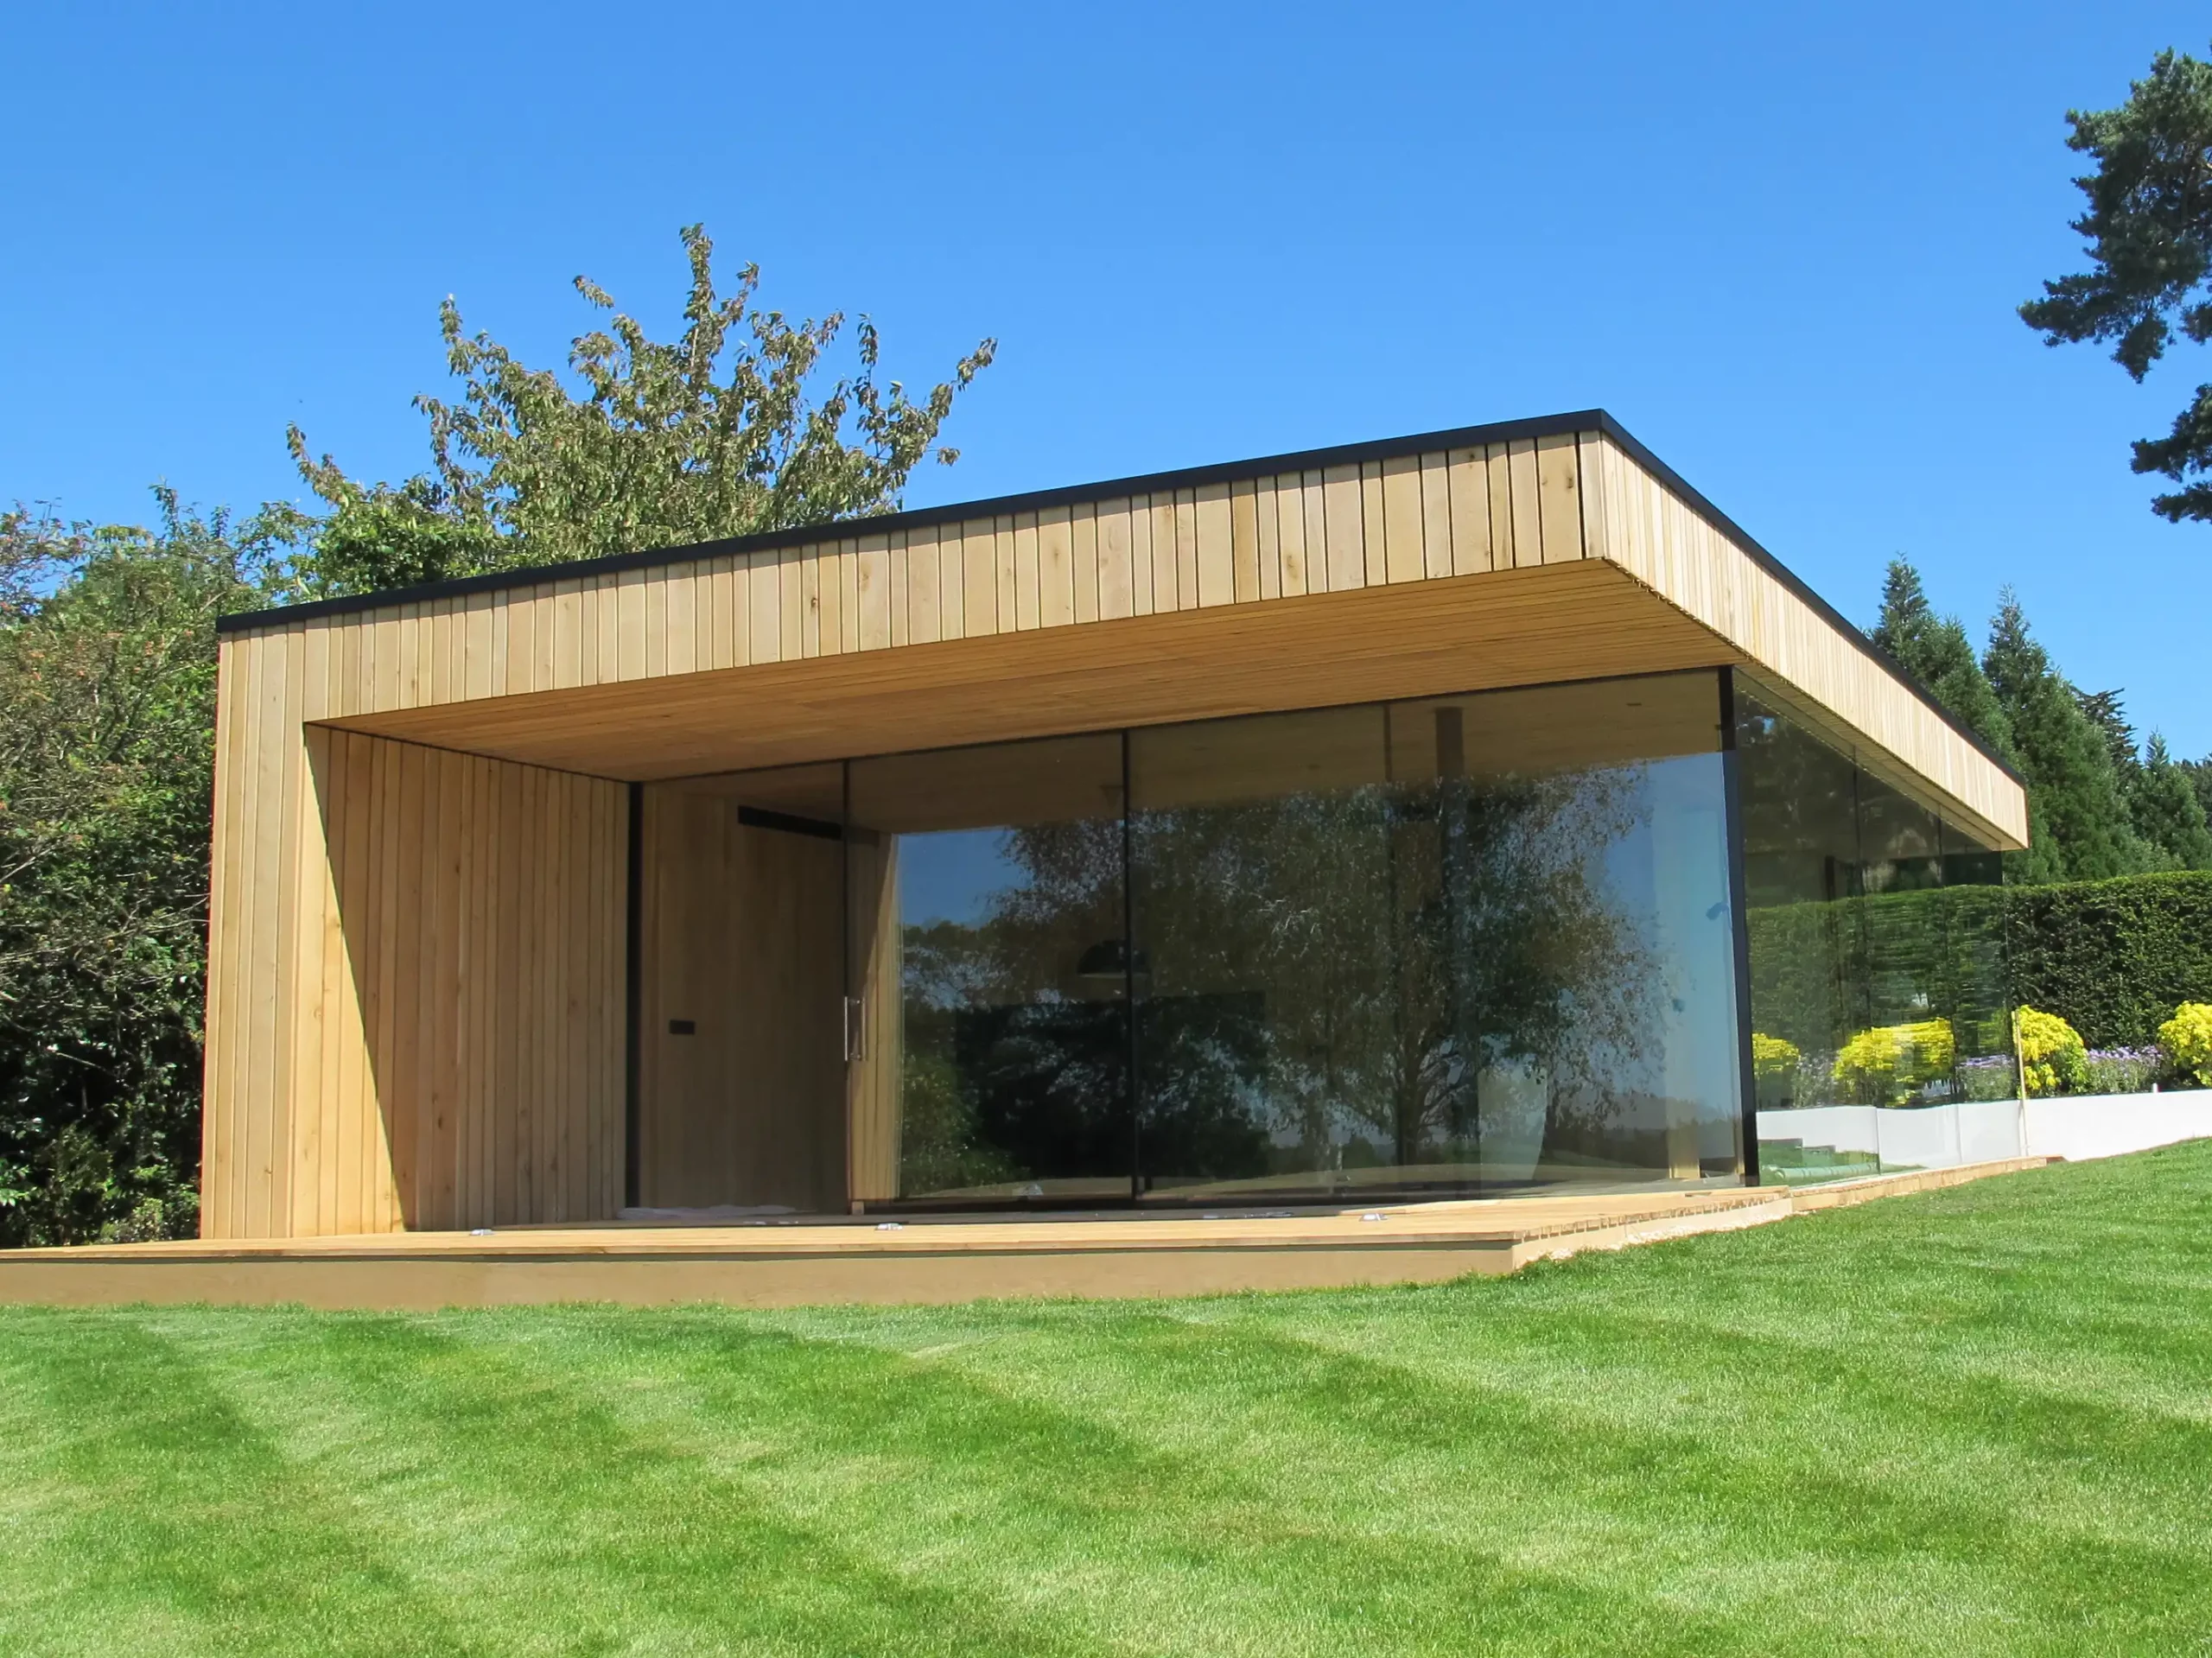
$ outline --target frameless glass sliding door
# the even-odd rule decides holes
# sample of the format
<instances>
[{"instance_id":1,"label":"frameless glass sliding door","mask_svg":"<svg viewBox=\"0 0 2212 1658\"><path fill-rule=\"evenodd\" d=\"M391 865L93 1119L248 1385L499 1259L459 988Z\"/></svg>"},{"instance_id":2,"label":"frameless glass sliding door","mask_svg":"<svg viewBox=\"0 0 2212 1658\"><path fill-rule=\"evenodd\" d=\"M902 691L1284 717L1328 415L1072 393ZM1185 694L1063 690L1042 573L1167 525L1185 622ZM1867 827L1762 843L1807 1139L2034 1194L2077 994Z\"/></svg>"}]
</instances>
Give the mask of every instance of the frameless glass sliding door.
<instances>
[{"instance_id":1,"label":"frameless glass sliding door","mask_svg":"<svg viewBox=\"0 0 2212 1658\"><path fill-rule=\"evenodd\" d=\"M1313 710L852 760L840 767L846 933L842 1013L851 1200L934 1207L1223 1204L1510 1193L1561 1185L1740 1180L1744 1099L1719 677L1698 673Z\"/></svg>"},{"instance_id":2,"label":"frameless glass sliding door","mask_svg":"<svg viewBox=\"0 0 2212 1658\"><path fill-rule=\"evenodd\" d=\"M1128 1088L1122 737L1108 734L861 759L849 763L849 868L859 931L895 937L895 966L887 945L855 951L875 964L874 982L897 991L862 991L858 1017L876 1026L861 1063L890 1064L896 1109L895 1151L881 1159L889 1195L906 1203L948 1204L1128 1201L1134 1159Z\"/></svg>"},{"instance_id":3,"label":"frameless glass sliding door","mask_svg":"<svg viewBox=\"0 0 2212 1658\"><path fill-rule=\"evenodd\" d=\"M1736 1180L1741 1169L1738 1025L1717 680L1701 674L1293 714L1135 731L1130 738L1141 1191L1149 1202L1509 1192L1566 1182Z\"/></svg>"}]
</instances>

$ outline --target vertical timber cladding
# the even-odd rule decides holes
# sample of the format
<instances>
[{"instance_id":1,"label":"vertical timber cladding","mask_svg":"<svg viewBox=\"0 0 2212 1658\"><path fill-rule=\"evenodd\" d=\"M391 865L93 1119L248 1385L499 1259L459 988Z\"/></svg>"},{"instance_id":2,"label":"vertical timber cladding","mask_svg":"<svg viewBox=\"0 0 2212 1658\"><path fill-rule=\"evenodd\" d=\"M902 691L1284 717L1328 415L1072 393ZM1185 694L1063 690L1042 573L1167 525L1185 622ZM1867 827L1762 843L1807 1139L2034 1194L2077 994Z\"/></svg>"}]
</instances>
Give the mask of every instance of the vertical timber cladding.
<instances>
[{"instance_id":1,"label":"vertical timber cladding","mask_svg":"<svg viewBox=\"0 0 2212 1658\"><path fill-rule=\"evenodd\" d=\"M810 820L789 816L784 828L748 822L729 791L708 780L643 785L638 1203L652 1208L777 1205L813 1213L896 1197L899 1121L897 1079L901 995L896 842L872 833L804 832Z\"/></svg>"},{"instance_id":2,"label":"vertical timber cladding","mask_svg":"<svg viewBox=\"0 0 2212 1658\"><path fill-rule=\"evenodd\" d=\"M226 639L222 648L203 1141L203 1234L218 1238L312 1236L593 1218L620 1202L625 792L619 784L308 725L332 703L331 681L357 657L343 630L294 625Z\"/></svg>"}]
</instances>

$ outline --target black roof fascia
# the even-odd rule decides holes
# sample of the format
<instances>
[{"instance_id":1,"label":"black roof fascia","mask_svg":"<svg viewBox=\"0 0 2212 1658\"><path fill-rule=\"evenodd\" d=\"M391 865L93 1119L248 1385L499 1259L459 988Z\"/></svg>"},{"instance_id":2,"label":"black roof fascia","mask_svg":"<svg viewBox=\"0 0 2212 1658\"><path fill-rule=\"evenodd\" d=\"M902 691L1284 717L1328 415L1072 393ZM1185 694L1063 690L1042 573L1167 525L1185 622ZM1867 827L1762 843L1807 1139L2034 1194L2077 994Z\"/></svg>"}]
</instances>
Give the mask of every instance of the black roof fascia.
<instances>
[{"instance_id":1,"label":"black roof fascia","mask_svg":"<svg viewBox=\"0 0 2212 1658\"><path fill-rule=\"evenodd\" d=\"M1742 549L1760 566L1903 684L1954 730L2016 783L2025 784L2017 769L1936 702L1859 628L1602 409L1592 409L1207 465L853 519L843 519L683 546L654 549L554 565L516 569L403 588L236 613L217 619L218 634L230 634L344 614L747 553L968 521L1046 508L1351 464L1411 454L1599 430Z\"/></svg>"}]
</instances>

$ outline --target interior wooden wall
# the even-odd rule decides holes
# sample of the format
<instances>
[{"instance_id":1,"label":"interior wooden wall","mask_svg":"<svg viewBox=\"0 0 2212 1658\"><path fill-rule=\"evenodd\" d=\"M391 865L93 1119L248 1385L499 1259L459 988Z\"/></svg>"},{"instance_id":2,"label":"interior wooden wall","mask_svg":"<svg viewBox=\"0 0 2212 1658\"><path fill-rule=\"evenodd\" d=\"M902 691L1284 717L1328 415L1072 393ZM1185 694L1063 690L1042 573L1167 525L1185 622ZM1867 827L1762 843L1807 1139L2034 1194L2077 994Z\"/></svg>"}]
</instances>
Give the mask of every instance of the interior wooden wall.
<instances>
[{"instance_id":1,"label":"interior wooden wall","mask_svg":"<svg viewBox=\"0 0 2212 1658\"><path fill-rule=\"evenodd\" d=\"M781 1205L805 1212L842 1211L846 1204L846 1071L842 1054L842 843L823 837L741 824L735 799L678 785L646 787L643 826L645 905L641 918L639 1202L647 1206ZM689 1022L690 1033L671 1032L671 1020Z\"/></svg>"},{"instance_id":2,"label":"interior wooden wall","mask_svg":"<svg viewBox=\"0 0 2212 1658\"><path fill-rule=\"evenodd\" d=\"M622 1176L624 890L627 792L604 781L300 724L301 681L270 672L270 651L239 664L223 705L204 1113L203 1232L219 1237L311 1236L595 1218L619 1204ZM306 645L294 635L290 668Z\"/></svg>"}]
</instances>

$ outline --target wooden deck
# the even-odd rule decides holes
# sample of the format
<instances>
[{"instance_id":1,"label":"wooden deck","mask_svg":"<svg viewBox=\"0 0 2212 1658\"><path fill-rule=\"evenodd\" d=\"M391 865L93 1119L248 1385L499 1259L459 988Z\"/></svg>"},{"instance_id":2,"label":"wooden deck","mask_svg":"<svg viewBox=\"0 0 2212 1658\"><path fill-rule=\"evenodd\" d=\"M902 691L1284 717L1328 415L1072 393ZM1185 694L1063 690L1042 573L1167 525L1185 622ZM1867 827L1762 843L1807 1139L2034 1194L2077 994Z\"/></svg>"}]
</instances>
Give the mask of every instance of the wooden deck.
<instances>
[{"instance_id":1,"label":"wooden deck","mask_svg":"<svg viewBox=\"0 0 2212 1658\"><path fill-rule=\"evenodd\" d=\"M1777 1186L1661 1192L1615 1192L1344 1210L1230 1211L1207 1217L1096 1216L904 1219L798 1217L700 1227L637 1223L262 1241L221 1240L22 1250L0 1254L0 1303L81 1305L133 1304L301 1305L322 1309L398 1310L583 1302L649 1305L702 1302L759 1307L842 1303L937 1303L1020 1297L1130 1298L1425 1282L1511 1272L1535 1260L1770 1223L1806 1209L1824 1208L2042 1165L2034 1158L1796 1189Z\"/></svg>"}]
</instances>

